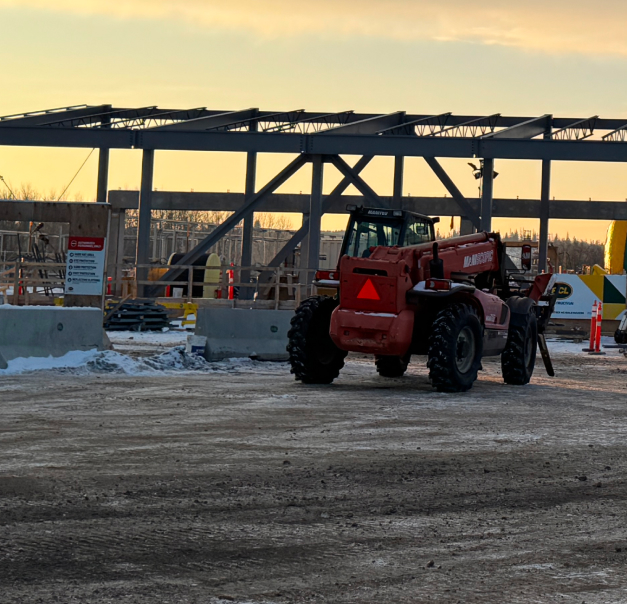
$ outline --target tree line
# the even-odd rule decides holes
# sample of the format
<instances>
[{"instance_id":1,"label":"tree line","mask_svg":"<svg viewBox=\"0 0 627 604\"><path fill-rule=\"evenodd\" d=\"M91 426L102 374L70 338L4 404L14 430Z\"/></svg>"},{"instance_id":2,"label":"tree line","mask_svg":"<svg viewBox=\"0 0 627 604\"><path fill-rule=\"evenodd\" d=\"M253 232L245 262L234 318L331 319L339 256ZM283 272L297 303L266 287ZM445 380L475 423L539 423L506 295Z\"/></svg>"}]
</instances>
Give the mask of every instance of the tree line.
<instances>
[{"instance_id":1,"label":"tree line","mask_svg":"<svg viewBox=\"0 0 627 604\"><path fill-rule=\"evenodd\" d=\"M38 190L29 183L24 183L15 186L4 181L4 191L0 182L0 199L14 199L24 201L74 201L78 202L89 201L95 201L95 199L86 199L82 192L75 192L70 196L68 192L63 192L52 189L48 191ZM224 211L194 211L172 210L153 210L152 215L153 219L165 221L219 225L233 213ZM291 221L286 215L264 212L259 212L254 215L254 226L257 228L283 230L289 230L293 227ZM137 221L137 211L129 210L127 214L130 224Z\"/></svg>"},{"instance_id":2,"label":"tree line","mask_svg":"<svg viewBox=\"0 0 627 604\"><path fill-rule=\"evenodd\" d=\"M586 241L575 237L571 239L568 232L565 237L555 234L549 235L549 245L556 248L559 265L553 268L557 271L560 265L563 271L573 271L577 273L585 272L590 267L595 265L604 266L604 254L605 248L604 243L597 241ZM512 230L501 234L503 241L538 241L540 235L534 230ZM455 230L444 238L438 230L437 239L459 236L459 231Z\"/></svg>"}]
</instances>

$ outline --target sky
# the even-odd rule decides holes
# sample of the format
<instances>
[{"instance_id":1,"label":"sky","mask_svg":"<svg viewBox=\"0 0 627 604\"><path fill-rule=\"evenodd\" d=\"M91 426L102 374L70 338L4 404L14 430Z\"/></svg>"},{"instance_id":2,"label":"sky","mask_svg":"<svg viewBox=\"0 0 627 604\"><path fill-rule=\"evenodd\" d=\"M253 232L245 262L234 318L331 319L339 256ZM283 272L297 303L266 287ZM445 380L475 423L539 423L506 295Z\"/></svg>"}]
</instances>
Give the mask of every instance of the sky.
<instances>
[{"instance_id":1,"label":"sky","mask_svg":"<svg viewBox=\"0 0 627 604\"><path fill-rule=\"evenodd\" d=\"M0 53L2 85L0 116L81 103L235 110L253 107L274 110L342 111L432 113L493 114L534 116L549 113L563 117L625 117L627 123L627 4L622 0L600 0L593 5L582 0L502 0L486 5L459 0L317 0L305 3L284 0L25 0L0 0ZM241 154L156 152L155 187L161 190L242 191L246 158ZM90 150L0 147L0 174L11 184L28 183L40 191L63 191L87 156ZM558 199L627 200L627 165L554 162L552 196ZM540 192L540 162L500 161L496 165L495 197L539 198ZM112 151L109 184L112 189L140 187L141 151ZM407 159L404 194L442 196L446 191L421 158ZM550 232L604 241L606 221L551 221ZM379 157L362 173L378 194L392 194L392 159ZM69 195L91 199L95 196L97 156L94 152L70 188ZM464 195L477 196L476 183L465 160L441 160ZM291 157L262 155L259 159L258 186L264 185ZM307 192L312 172L305 168L281 188L284 192ZM538 221L494 220L495 229L537 229ZM341 179L333 167L325 167L325 192ZM345 219L327 216L322 224L327 228L340 228Z\"/></svg>"}]
</instances>

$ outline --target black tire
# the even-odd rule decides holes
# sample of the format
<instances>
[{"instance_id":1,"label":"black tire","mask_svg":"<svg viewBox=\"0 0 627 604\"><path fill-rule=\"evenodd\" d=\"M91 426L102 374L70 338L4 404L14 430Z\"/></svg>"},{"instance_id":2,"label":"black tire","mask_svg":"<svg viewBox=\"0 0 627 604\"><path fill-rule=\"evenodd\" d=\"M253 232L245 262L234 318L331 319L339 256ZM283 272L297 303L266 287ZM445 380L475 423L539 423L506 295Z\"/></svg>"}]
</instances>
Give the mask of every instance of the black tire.
<instances>
[{"instance_id":1,"label":"black tire","mask_svg":"<svg viewBox=\"0 0 627 604\"><path fill-rule=\"evenodd\" d=\"M410 360L411 355L409 353L402 357L396 356L375 356L375 362L376 368L380 376L387 378L395 378L402 377L406 371Z\"/></svg>"},{"instance_id":2,"label":"black tire","mask_svg":"<svg viewBox=\"0 0 627 604\"><path fill-rule=\"evenodd\" d=\"M480 368L483 348L483 327L475 311L471 306L461 303L457 303L449 306L440 311L436 317L429 340L428 359L429 376L432 384L439 392L460 392L469 390L476 380Z\"/></svg>"},{"instance_id":3,"label":"black tire","mask_svg":"<svg viewBox=\"0 0 627 604\"><path fill-rule=\"evenodd\" d=\"M291 328L288 333L288 344L287 349L291 366L291 372L295 375L295 379L307 384L330 384L338 375L343 366L347 352L340 349L335 345L330 336L330 328L331 314L338 304L335 299L324 296L318 296L307 299L300 305L291 321Z\"/></svg>"},{"instance_id":4,"label":"black tire","mask_svg":"<svg viewBox=\"0 0 627 604\"><path fill-rule=\"evenodd\" d=\"M528 384L534 371L537 349L537 320L533 306L526 315L512 315L506 347L501 356L502 375L505 383L513 385L523 385Z\"/></svg>"}]
</instances>

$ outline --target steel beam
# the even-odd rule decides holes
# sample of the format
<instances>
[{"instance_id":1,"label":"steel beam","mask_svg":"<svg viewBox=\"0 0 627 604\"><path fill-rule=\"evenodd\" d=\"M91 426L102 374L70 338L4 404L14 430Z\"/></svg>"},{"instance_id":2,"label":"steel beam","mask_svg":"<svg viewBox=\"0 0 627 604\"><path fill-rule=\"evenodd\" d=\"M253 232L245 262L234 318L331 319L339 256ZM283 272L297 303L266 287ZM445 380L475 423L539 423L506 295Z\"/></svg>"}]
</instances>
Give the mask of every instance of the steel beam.
<instances>
[{"instance_id":1,"label":"steel beam","mask_svg":"<svg viewBox=\"0 0 627 604\"><path fill-rule=\"evenodd\" d=\"M41 126L60 119L74 119L87 117L91 115L99 114L104 112L111 108L111 105L89 106L84 105L58 109L46 110L29 114L0 117L0 127L32 127Z\"/></svg>"},{"instance_id":2,"label":"steel beam","mask_svg":"<svg viewBox=\"0 0 627 604\"><path fill-rule=\"evenodd\" d=\"M424 157L425 160L448 191L456 202L460 209L462 216L470 220L475 228L479 229L481 227L479 216L453 182L437 160L433 157Z\"/></svg>"},{"instance_id":3,"label":"steel beam","mask_svg":"<svg viewBox=\"0 0 627 604\"><path fill-rule=\"evenodd\" d=\"M375 207L381 207L382 202L379 195L339 156L330 156L328 159L343 175L351 181L351 183L366 199L370 203Z\"/></svg>"},{"instance_id":4,"label":"steel beam","mask_svg":"<svg viewBox=\"0 0 627 604\"><path fill-rule=\"evenodd\" d=\"M233 131L241 131L242 128L248 132L252 131L250 127L253 121L259 124L266 122L281 123L289 124L298 120L305 113L303 109L298 109L285 112L285 111L273 113L265 112L261 113L258 111L255 117L236 120L230 123L212 127L211 131L222 131L226 132ZM265 128L261 128L261 132L265 132Z\"/></svg>"},{"instance_id":5,"label":"steel beam","mask_svg":"<svg viewBox=\"0 0 627 604\"><path fill-rule=\"evenodd\" d=\"M269 263L269 267L277 267L281 265L301 242L305 239L309 231L308 217L304 216L302 226L291 238L275 256ZM351 185L351 179L345 176L328 197L323 200L322 205L322 214L331 212L334 204L342 204L344 198L342 193ZM370 156L364 156L357 162L353 168L354 174L359 174L370 162L373 158ZM357 204L362 198L357 198L349 199L350 202ZM339 213L346 213L346 203L345 202ZM389 207L389 201L384 201L388 204L384 207Z\"/></svg>"},{"instance_id":6,"label":"steel beam","mask_svg":"<svg viewBox=\"0 0 627 604\"><path fill-rule=\"evenodd\" d=\"M136 255L136 264L141 265L146 265L150 263L150 239L152 208L152 202L151 198L152 194L154 169L154 150L146 148L143 152L138 221ZM148 268L138 268L136 274L139 281L147 279L148 272ZM138 296L143 297L145 288L145 285L138 285Z\"/></svg>"},{"instance_id":7,"label":"steel beam","mask_svg":"<svg viewBox=\"0 0 627 604\"><path fill-rule=\"evenodd\" d=\"M396 112L390 114L373 117L351 122L347 124L332 128L321 133L323 135L372 134L376 133L381 130L397 126L403 121L406 112Z\"/></svg>"},{"instance_id":8,"label":"steel beam","mask_svg":"<svg viewBox=\"0 0 627 604\"><path fill-rule=\"evenodd\" d=\"M438 132L434 132L431 136L455 137L461 134L462 137L475 137L480 132L482 136L487 134L487 130L493 132L498 123L501 114L494 114L492 115L473 119L445 128Z\"/></svg>"},{"instance_id":9,"label":"steel beam","mask_svg":"<svg viewBox=\"0 0 627 604\"><path fill-rule=\"evenodd\" d=\"M560 140L585 140L593 135L598 116L593 116L583 120L578 120L558 130L553 131L550 137L545 137L549 139ZM603 136L603 140L607 139Z\"/></svg>"},{"instance_id":10,"label":"steel beam","mask_svg":"<svg viewBox=\"0 0 627 604\"><path fill-rule=\"evenodd\" d=\"M624 124L602 137L602 141L615 142L625 142L627 137L627 124Z\"/></svg>"},{"instance_id":11,"label":"steel beam","mask_svg":"<svg viewBox=\"0 0 627 604\"><path fill-rule=\"evenodd\" d=\"M257 113L258 109L246 109L246 110L226 112L217 115L205 116L176 123L159 126L146 129L152 132L177 131L181 130L188 131L201 131L224 126L237 122L254 118Z\"/></svg>"},{"instance_id":12,"label":"steel beam","mask_svg":"<svg viewBox=\"0 0 627 604\"><path fill-rule=\"evenodd\" d=\"M48 127L36 128L21 126L16 124L12 127L0 126L0 145L21 146L34 146L68 148L105 148L128 149L134 148L137 139L136 132L129 130L107 130L84 128L52 128Z\"/></svg>"},{"instance_id":13,"label":"steel beam","mask_svg":"<svg viewBox=\"0 0 627 604\"><path fill-rule=\"evenodd\" d=\"M398 126L394 126L378 131L378 134L385 135L415 135L419 136L432 135L443 130L446 126L451 114L451 112L441 114L402 122Z\"/></svg>"},{"instance_id":14,"label":"steel beam","mask_svg":"<svg viewBox=\"0 0 627 604\"><path fill-rule=\"evenodd\" d=\"M193 249L184 256L177 264L182 265L188 265L192 264L226 234L234 228L246 216L255 210L259 206L266 196L272 193L292 176L309 161L309 156L301 155L295 159L238 210L229 217ZM172 280L185 270L174 267L161 277L162 281Z\"/></svg>"},{"instance_id":15,"label":"steel beam","mask_svg":"<svg viewBox=\"0 0 627 604\"><path fill-rule=\"evenodd\" d=\"M203 211L210 210L235 212L245 205L244 193L185 193L153 191L151 198L153 210ZM617 220L627 220L627 203L614 201L562 200L550 200L549 206L551 219L598 220L608 221ZM433 197L403 196L402 201L402 209L434 216L460 216L461 211L456 201L450 197ZM519 199L493 198L493 218L526 218L539 219L541 199ZM257 208L257 211L304 213L309 211L309 194L275 194L267 195ZM364 203L364 197L360 195L339 195L334 192L323 199L323 213L346 214L346 204L360 205ZM130 210L139 208L139 192L111 190L109 194L109 201L114 211L118 209ZM380 196L378 201L386 207L390 207L394 199L390 196ZM479 207L478 198L467 200L472 210L478 215ZM349 182L346 178L344 182L344 189L348 187ZM294 243L294 247L300 243L300 239ZM0 201L0 207L6 202Z\"/></svg>"},{"instance_id":16,"label":"steel beam","mask_svg":"<svg viewBox=\"0 0 627 604\"><path fill-rule=\"evenodd\" d=\"M525 139L529 139L542 134L551 126L552 115L546 113L545 115L522 122L499 131L487 134L482 137L484 139L490 138Z\"/></svg>"},{"instance_id":17,"label":"steel beam","mask_svg":"<svg viewBox=\"0 0 627 604\"><path fill-rule=\"evenodd\" d=\"M591 140L583 141L570 141L526 139L495 139L401 136L355 135L350 134L327 136L322 134L224 132L195 132L175 131L155 132L148 130L73 128L33 128L19 127L16 123L15 127L0 127L0 145L15 146L27 146L124 149L143 148L171 150L237 152L300 153L330 155L362 155L444 157L457 157L461 158L488 157L511 159L566 161L627 162L627 143Z\"/></svg>"},{"instance_id":18,"label":"steel beam","mask_svg":"<svg viewBox=\"0 0 627 604\"><path fill-rule=\"evenodd\" d=\"M304 113L296 120L290 123L272 126L264 129L264 132L278 132L297 131L304 134L311 131L315 132L319 132L333 126L346 124L351 115L355 112L351 110L320 115L316 115L311 117L301 117Z\"/></svg>"},{"instance_id":19,"label":"steel beam","mask_svg":"<svg viewBox=\"0 0 627 604\"><path fill-rule=\"evenodd\" d=\"M482 192L481 201L481 213L480 230L482 231L491 232L493 195L494 167L494 159L490 158L484 158L483 163Z\"/></svg>"},{"instance_id":20,"label":"steel beam","mask_svg":"<svg viewBox=\"0 0 627 604\"><path fill-rule=\"evenodd\" d=\"M201 116L208 117L206 114L206 108L196 108L180 110L161 110L156 107L146 107L135 111L123 110L111 113L109 117L110 121L115 121L115 128L140 129L145 129L156 128L166 124L161 123L169 120L173 121L178 120L178 123L188 120L193 120ZM213 112L211 115L219 112ZM149 124L155 124L151 127Z\"/></svg>"},{"instance_id":21,"label":"steel beam","mask_svg":"<svg viewBox=\"0 0 627 604\"><path fill-rule=\"evenodd\" d=\"M217 193L153 191L152 198L153 210L209 211L236 211L244 205L246 198L244 193L221 192ZM302 213L308 211L309 199L306 194L269 194L258 207L256 211ZM110 190L109 195L109 201L115 207L127 209L138 209L139 191L130 191Z\"/></svg>"}]
</instances>

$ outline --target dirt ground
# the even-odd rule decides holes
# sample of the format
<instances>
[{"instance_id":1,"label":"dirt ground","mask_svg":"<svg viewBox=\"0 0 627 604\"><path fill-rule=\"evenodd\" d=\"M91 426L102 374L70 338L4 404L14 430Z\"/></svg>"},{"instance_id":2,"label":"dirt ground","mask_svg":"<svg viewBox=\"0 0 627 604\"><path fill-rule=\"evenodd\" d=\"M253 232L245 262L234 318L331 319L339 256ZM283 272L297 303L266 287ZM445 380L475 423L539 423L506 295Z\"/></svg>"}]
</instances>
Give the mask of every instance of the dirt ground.
<instances>
[{"instance_id":1,"label":"dirt ground","mask_svg":"<svg viewBox=\"0 0 627 604\"><path fill-rule=\"evenodd\" d=\"M232 373L180 373L137 376L52 371L0 378L0 603L265 603L307 602L368 603L627 603L627 359L564 354L555 358L558 377L550 379L538 369L531 385L522 388L503 385L497 364L489 361L472 391L459 396L432 392L422 358L417 360L403 379L378 378L371 363L352 359L336 383L326 388L295 384L286 365L258 364Z\"/></svg>"}]
</instances>

